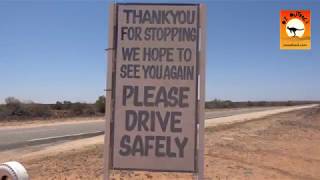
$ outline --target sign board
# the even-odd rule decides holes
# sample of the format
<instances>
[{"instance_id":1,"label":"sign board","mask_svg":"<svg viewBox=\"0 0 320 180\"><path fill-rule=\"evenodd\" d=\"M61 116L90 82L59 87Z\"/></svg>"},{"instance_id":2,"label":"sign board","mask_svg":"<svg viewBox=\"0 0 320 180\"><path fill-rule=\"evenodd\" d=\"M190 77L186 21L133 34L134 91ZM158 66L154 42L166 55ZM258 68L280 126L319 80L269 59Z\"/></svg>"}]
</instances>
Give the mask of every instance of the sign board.
<instances>
[{"instance_id":1,"label":"sign board","mask_svg":"<svg viewBox=\"0 0 320 180\"><path fill-rule=\"evenodd\" d=\"M197 172L197 163L199 139L203 140L203 137L199 137L199 128L200 75L204 68L200 68L200 4L130 4L116 4L114 11L114 53L112 57L114 61L112 72L107 76L112 76L112 98L110 123L110 141L105 141L110 143L109 161L112 169L135 170Z\"/></svg>"},{"instance_id":2,"label":"sign board","mask_svg":"<svg viewBox=\"0 0 320 180\"><path fill-rule=\"evenodd\" d=\"M309 10L281 10L280 13L280 49L285 50L310 50L311 48L311 11Z\"/></svg>"}]
</instances>

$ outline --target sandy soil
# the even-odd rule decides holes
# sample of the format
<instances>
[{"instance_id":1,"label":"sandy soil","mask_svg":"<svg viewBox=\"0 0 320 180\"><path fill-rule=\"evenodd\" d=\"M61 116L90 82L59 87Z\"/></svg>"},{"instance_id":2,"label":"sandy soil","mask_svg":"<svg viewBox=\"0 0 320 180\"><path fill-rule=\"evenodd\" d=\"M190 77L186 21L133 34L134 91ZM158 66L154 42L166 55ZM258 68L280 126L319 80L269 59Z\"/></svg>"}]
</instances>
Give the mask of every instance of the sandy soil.
<instances>
[{"instance_id":1,"label":"sandy soil","mask_svg":"<svg viewBox=\"0 0 320 180\"><path fill-rule=\"evenodd\" d=\"M211 128L206 128L205 173L207 179L217 179L221 180L228 179L277 179L281 180L290 179L300 179L313 180L320 179L320 107L310 109L306 109L293 112L276 115L243 123L221 125ZM75 144L71 145L72 150L59 150L58 146L56 150L51 150L41 154L35 154L19 159L26 167L30 175L32 180L55 179L102 179L103 150L102 139L100 136L100 139L87 146L83 147L76 146ZM127 171L112 171L112 179L192 179L192 174L166 173L134 172Z\"/></svg>"}]
</instances>

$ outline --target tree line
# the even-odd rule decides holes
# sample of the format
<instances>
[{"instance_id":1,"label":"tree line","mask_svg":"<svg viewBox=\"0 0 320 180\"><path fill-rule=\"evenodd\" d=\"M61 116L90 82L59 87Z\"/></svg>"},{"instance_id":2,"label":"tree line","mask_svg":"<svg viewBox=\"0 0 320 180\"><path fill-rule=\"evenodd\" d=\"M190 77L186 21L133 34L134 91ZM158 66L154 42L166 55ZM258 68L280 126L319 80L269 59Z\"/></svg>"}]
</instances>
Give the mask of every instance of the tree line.
<instances>
[{"instance_id":1,"label":"tree line","mask_svg":"<svg viewBox=\"0 0 320 180\"><path fill-rule=\"evenodd\" d=\"M91 104L87 103L66 101L58 101L54 104L43 104L31 102L23 102L18 99L14 97L9 97L5 99L5 104L0 105L0 120L20 119L41 118L63 118L67 117L90 116L103 116L105 112L105 96L99 96L95 103Z\"/></svg>"}]
</instances>

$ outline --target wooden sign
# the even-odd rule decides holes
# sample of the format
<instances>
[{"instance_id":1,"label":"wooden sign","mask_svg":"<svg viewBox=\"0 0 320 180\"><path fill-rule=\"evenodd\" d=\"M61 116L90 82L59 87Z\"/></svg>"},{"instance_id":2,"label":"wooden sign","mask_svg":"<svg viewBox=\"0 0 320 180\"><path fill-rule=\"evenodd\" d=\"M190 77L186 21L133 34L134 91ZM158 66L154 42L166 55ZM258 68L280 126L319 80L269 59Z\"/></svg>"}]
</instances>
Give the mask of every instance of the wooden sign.
<instances>
[{"instance_id":1,"label":"wooden sign","mask_svg":"<svg viewBox=\"0 0 320 180\"><path fill-rule=\"evenodd\" d=\"M204 41L203 37L203 18L201 21L200 4L131 4L116 4L112 10L113 20L110 36L114 41L109 40L109 45L114 47L114 51L109 53L108 58L113 60L108 67L108 88L112 91L107 93L107 99L111 100L107 109L107 129L111 132L106 134L106 146L111 149L106 150L106 159L107 169L166 171L187 172L198 172L199 157L204 155L198 153L203 150L201 143L203 135L204 57L200 41Z\"/></svg>"}]
</instances>

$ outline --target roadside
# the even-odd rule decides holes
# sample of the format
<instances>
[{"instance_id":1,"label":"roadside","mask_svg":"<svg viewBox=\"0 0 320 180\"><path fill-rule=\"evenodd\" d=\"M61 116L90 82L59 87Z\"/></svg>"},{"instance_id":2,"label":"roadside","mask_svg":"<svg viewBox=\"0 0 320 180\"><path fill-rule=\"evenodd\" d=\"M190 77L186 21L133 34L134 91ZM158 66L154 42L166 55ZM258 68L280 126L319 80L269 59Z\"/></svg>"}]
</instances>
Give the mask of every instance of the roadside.
<instances>
[{"instance_id":1,"label":"roadside","mask_svg":"<svg viewBox=\"0 0 320 180\"><path fill-rule=\"evenodd\" d=\"M0 120L0 130L1 128L30 127L35 127L45 125L47 125L65 123L73 123L98 120L103 120L105 116L88 116L86 117L78 117L56 118L52 118L46 119L42 118L30 119L22 119ZM227 114L222 116L227 116L231 113L237 112L242 113L252 112L259 111L274 109L279 108L284 108L282 107L251 107L249 108L240 108L210 109L206 109L206 113L212 113L212 115L209 114L208 117L212 118L218 115L219 117L222 114Z\"/></svg>"},{"instance_id":2,"label":"roadside","mask_svg":"<svg viewBox=\"0 0 320 180\"><path fill-rule=\"evenodd\" d=\"M36 119L14 120L1 120L0 123L0 130L6 128L18 128L39 127L49 125L67 124L86 123L84 122L102 121L104 118L104 116L93 116L91 117L76 117L66 118L44 119ZM315 105L301 105L297 106L282 106L260 107L238 108L216 109L209 109L211 110L206 109L206 116L205 114L206 119L227 117L239 114L244 114L264 111L268 113L267 114L273 110L277 111L280 110L285 112L292 109L309 107Z\"/></svg>"},{"instance_id":3,"label":"roadside","mask_svg":"<svg viewBox=\"0 0 320 180\"><path fill-rule=\"evenodd\" d=\"M16 149L24 149L33 146L45 145L50 146L50 143L54 143L63 142L67 140L73 140L87 138L92 137L103 134L105 126L102 118L97 120L93 119L91 120L73 121L59 122L48 124L33 124L14 126L8 126L0 128L0 152ZM216 118L206 120L206 127L216 126L217 125L247 121L253 119L261 118L266 116L276 114L282 112L286 112L295 110L300 109L313 107L313 105L308 105L302 106L283 107L276 109L273 108L255 109L248 110L247 108L232 110L227 111L229 112L221 111L206 112L206 118L210 117L214 117Z\"/></svg>"},{"instance_id":4,"label":"roadside","mask_svg":"<svg viewBox=\"0 0 320 180\"><path fill-rule=\"evenodd\" d=\"M314 107L314 108L299 110L266 117L245 122L239 122L235 124L227 124L211 127L206 129L205 138L206 145L205 156L205 172L207 179L299 179L307 179L314 180L320 178L320 173L318 167L320 167L320 143L320 121L320 107ZM81 140L63 144L24 156L18 159L25 165L32 179L102 179L103 143L103 136L93 138ZM133 172L129 171L113 171L112 178L118 179L191 179L191 174L168 173Z\"/></svg>"},{"instance_id":5,"label":"roadside","mask_svg":"<svg viewBox=\"0 0 320 180\"><path fill-rule=\"evenodd\" d=\"M35 119L25 119L21 120L15 119L17 120L1 120L0 123L0 129L7 128L22 128L33 127L37 127L45 125L62 124L69 124L81 122L86 122L100 120L100 121L104 119L104 116L93 116L89 117L76 117L64 118L42 119L41 118ZM250 108L239 108L217 109L208 109L207 108L206 113L213 113L208 115L208 117L224 116L228 116L231 113L237 112L239 113L243 113L259 111L268 110L279 108L284 108L282 107L252 107Z\"/></svg>"},{"instance_id":6,"label":"roadside","mask_svg":"<svg viewBox=\"0 0 320 180\"><path fill-rule=\"evenodd\" d=\"M229 124L240 123L246 121L255 120L253 119L263 118L268 116L277 114L282 113L293 111L310 108L315 107L319 107L319 105L317 104L313 104L309 105L295 106L289 107L285 107L274 109L273 109L262 111L261 110L256 112L246 113L236 115L227 117L221 117L209 119L206 119L205 124L205 128L224 124Z\"/></svg>"},{"instance_id":7,"label":"roadside","mask_svg":"<svg viewBox=\"0 0 320 180\"><path fill-rule=\"evenodd\" d=\"M26 120L21 121L17 120L13 121L14 120L8 121L0 121L0 129L7 128L19 128L36 127L57 124L70 124L86 122L99 121L103 120L104 118L104 116L95 116L91 117L80 117L64 118L50 119L46 120L42 119Z\"/></svg>"}]
</instances>

